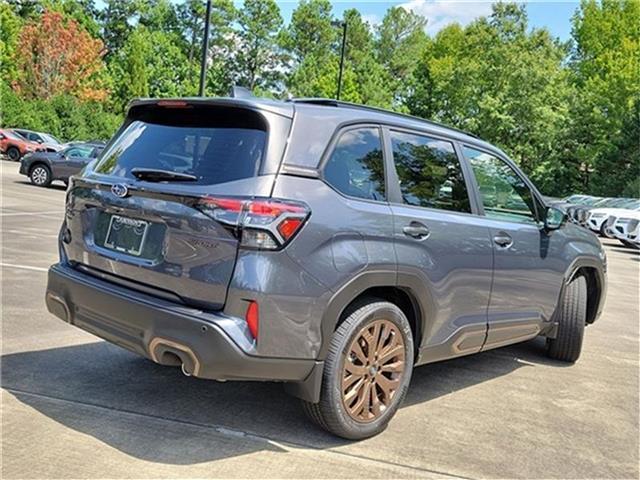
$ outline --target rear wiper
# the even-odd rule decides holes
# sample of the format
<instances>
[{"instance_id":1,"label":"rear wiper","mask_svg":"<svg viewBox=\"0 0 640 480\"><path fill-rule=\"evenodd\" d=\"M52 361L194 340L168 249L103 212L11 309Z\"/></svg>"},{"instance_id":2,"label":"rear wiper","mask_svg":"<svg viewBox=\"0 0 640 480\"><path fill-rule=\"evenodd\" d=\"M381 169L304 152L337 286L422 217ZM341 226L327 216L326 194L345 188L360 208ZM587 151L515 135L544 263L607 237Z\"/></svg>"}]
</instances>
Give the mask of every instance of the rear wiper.
<instances>
[{"instance_id":1,"label":"rear wiper","mask_svg":"<svg viewBox=\"0 0 640 480\"><path fill-rule=\"evenodd\" d=\"M130 173L140 180L144 180L153 182L168 181L197 181L199 177L189 174L159 169L137 168L133 168Z\"/></svg>"}]
</instances>

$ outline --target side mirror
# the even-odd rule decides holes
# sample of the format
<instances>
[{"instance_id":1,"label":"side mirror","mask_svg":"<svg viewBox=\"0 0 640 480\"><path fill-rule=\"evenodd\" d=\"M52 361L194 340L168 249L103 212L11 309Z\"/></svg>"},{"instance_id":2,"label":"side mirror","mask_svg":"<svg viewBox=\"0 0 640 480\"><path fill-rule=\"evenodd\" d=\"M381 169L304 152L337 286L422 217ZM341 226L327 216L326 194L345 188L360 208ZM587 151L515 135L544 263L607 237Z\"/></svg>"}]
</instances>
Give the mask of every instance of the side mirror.
<instances>
[{"instance_id":1,"label":"side mirror","mask_svg":"<svg viewBox=\"0 0 640 480\"><path fill-rule=\"evenodd\" d=\"M0 133L0 140L4 140L6 137L4 134Z\"/></svg>"},{"instance_id":2,"label":"side mirror","mask_svg":"<svg viewBox=\"0 0 640 480\"><path fill-rule=\"evenodd\" d=\"M560 228L566 219L566 214L561 210L555 207L548 207L546 211L545 219L544 224L546 230L554 230Z\"/></svg>"},{"instance_id":3,"label":"side mirror","mask_svg":"<svg viewBox=\"0 0 640 480\"><path fill-rule=\"evenodd\" d=\"M42 139L39 138L35 141L40 144L44 143Z\"/></svg>"}]
</instances>

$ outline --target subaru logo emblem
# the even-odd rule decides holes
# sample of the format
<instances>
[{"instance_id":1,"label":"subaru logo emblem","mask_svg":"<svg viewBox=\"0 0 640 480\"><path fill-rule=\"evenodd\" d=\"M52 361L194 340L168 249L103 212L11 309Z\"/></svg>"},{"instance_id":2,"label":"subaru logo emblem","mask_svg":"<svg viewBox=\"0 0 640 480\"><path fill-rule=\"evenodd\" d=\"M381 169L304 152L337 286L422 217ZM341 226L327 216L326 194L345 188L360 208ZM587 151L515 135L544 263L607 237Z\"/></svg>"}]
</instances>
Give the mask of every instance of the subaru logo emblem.
<instances>
[{"instance_id":1,"label":"subaru logo emblem","mask_svg":"<svg viewBox=\"0 0 640 480\"><path fill-rule=\"evenodd\" d=\"M123 198L127 196L129 192L127 186L123 184L113 184L111 188L111 192L116 196L120 198Z\"/></svg>"}]
</instances>

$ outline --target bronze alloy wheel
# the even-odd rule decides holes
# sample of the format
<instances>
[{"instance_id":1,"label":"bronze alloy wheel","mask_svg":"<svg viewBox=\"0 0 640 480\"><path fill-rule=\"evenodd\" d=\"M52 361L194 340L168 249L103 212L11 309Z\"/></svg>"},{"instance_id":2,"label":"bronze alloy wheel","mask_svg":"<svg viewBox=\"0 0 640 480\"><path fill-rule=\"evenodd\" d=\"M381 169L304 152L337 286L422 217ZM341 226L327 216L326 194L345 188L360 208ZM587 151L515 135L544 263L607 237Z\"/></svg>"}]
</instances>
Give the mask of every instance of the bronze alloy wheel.
<instances>
[{"instance_id":1,"label":"bronze alloy wheel","mask_svg":"<svg viewBox=\"0 0 640 480\"><path fill-rule=\"evenodd\" d=\"M404 339L398 327L392 322L388 320L376 320L361 329L355 337L344 359L341 388L343 404L350 417L358 422L365 423L371 422L380 417L391 404L395 394L400 385L406 368Z\"/></svg>"}]
</instances>

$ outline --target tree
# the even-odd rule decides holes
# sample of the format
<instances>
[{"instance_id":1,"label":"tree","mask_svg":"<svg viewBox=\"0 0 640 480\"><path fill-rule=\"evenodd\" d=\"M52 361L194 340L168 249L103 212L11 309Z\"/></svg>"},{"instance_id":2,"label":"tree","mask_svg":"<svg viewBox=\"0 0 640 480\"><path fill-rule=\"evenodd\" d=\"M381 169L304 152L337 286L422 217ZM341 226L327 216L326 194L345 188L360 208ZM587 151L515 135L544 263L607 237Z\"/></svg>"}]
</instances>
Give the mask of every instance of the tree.
<instances>
[{"instance_id":1,"label":"tree","mask_svg":"<svg viewBox=\"0 0 640 480\"><path fill-rule=\"evenodd\" d=\"M7 3L0 3L0 24L3 28L0 28L0 79L8 85L15 80L17 76L17 72L16 59L14 53L17 49L20 29L22 25L19 16L15 14L12 8Z\"/></svg>"},{"instance_id":2,"label":"tree","mask_svg":"<svg viewBox=\"0 0 640 480\"><path fill-rule=\"evenodd\" d=\"M330 54L338 37L336 29L331 25L333 20L331 3L327 0L301 0L297 7L294 11L288 29L282 33L281 42L282 46L290 51L294 61L298 64L302 63L308 56L313 55L317 58Z\"/></svg>"},{"instance_id":3,"label":"tree","mask_svg":"<svg viewBox=\"0 0 640 480\"><path fill-rule=\"evenodd\" d=\"M180 22L177 11L172 3L168 0L142 0L139 5L140 13L139 24L145 26L152 31L163 31L161 32L180 34L181 30Z\"/></svg>"},{"instance_id":4,"label":"tree","mask_svg":"<svg viewBox=\"0 0 640 480\"><path fill-rule=\"evenodd\" d=\"M583 0L573 19L573 34L575 45L571 57L571 69L574 81L579 91L574 108L576 120L576 128L574 135L580 146L580 160L595 169L590 182L594 193L609 195L621 193L629 183L637 178L640 167L638 160L638 105L640 98L640 3L635 0L605 0L598 2L591 0ZM628 134L635 130L636 135Z\"/></svg>"},{"instance_id":5,"label":"tree","mask_svg":"<svg viewBox=\"0 0 640 480\"><path fill-rule=\"evenodd\" d=\"M94 38L100 38L100 26L98 22L98 11L95 6L94 0L44 0L42 4L45 9L51 11L57 11L67 18L73 19Z\"/></svg>"},{"instance_id":6,"label":"tree","mask_svg":"<svg viewBox=\"0 0 640 480\"><path fill-rule=\"evenodd\" d=\"M75 20L65 18L61 13L45 11L39 20L30 22L23 27L19 40L21 47L19 55L16 51L16 62L18 73L16 88L27 98L37 98L48 99L59 94L70 94L86 100L101 100L106 98L107 92L103 85L103 66L102 58L104 47L101 40L92 38Z\"/></svg>"},{"instance_id":7,"label":"tree","mask_svg":"<svg viewBox=\"0 0 640 480\"><path fill-rule=\"evenodd\" d=\"M274 0L245 0L243 7L238 16L238 22L240 30L238 35L239 45L238 54L236 58L238 81L243 85L252 90L257 86L264 88L274 84L281 71L281 57L277 48L277 37L283 22L277 5Z\"/></svg>"},{"instance_id":8,"label":"tree","mask_svg":"<svg viewBox=\"0 0 640 480\"><path fill-rule=\"evenodd\" d=\"M407 107L414 114L440 121L471 132L505 149L540 185L545 193L556 194L575 186L576 175L567 175L566 168L577 173L578 160L568 141L571 122L570 107L573 91L563 63L567 53L567 47L551 38L547 30L541 29L528 30L525 6L513 4L496 4L492 16L474 21L464 29L457 24L445 27L427 44L415 71L415 90L407 100ZM561 180L554 176L561 174Z\"/></svg>"},{"instance_id":9,"label":"tree","mask_svg":"<svg viewBox=\"0 0 640 480\"><path fill-rule=\"evenodd\" d=\"M395 93L395 102L399 105L410 91L411 85L407 80L411 79L418 58L425 45L427 38L425 31L427 19L401 7L391 7L386 13L381 23L377 29L377 43L376 47L379 63L387 70L392 89Z\"/></svg>"},{"instance_id":10,"label":"tree","mask_svg":"<svg viewBox=\"0 0 640 480\"><path fill-rule=\"evenodd\" d=\"M123 46L132 30L132 23L141 8L140 0L105 0L105 7L100 14L100 18L103 29L103 37L109 56L119 51Z\"/></svg>"},{"instance_id":11,"label":"tree","mask_svg":"<svg viewBox=\"0 0 640 480\"><path fill-rule=\"evenodd\" d=\"M345 49L345 70L354 76L354 88L358 95L352 95L353 101L376 106L391 108L393 100L393 91L390 87L391 83L389 74L380 63L376 60L374 39L370 25L362 19L361 14L355 9L349 9L344 12L343 21L347 23L347 35ZM349 98L344 95L344 99Z\"/></svg>"},{"instance_id":12,"label":"tree","mask_svg":"<svg viewBox=\"0 0 640 480\"><path fill-rule=\"evenodd\" d=\"M192 94L195 79L180 44L181 40L176 34L159 31L152 31L142 25L138 25L130 35L117 57L114 57L111 63L112 75L120 80L117 95L116 110L122 110L131 99L138 97L172 97L187 96Z\"/></svg>"}]
</instances>

